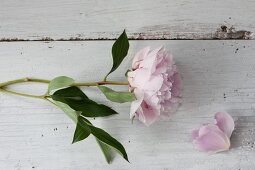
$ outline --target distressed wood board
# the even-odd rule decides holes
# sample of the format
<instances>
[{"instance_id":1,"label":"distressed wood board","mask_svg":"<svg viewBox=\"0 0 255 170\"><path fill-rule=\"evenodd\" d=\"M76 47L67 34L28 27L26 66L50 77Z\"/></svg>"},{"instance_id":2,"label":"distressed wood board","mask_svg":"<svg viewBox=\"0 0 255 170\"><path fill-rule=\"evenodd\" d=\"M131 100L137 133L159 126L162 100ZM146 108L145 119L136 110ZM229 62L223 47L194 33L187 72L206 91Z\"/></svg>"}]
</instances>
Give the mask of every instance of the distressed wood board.
<instances>
[{"instance_id":1,"label":"distressed wood board","mask_svg":"<svg viewBox=\"0 0 255 170\"><path fill-rule=\"evenodd\" d=\"M123 29L127 29L127 32L130 39L233 39L241 39L245 38L244 34L255 31L255 0L224 0L187 0L161 0L157 1L153 0L131 0L125 1L109 0L105 1L95 0L47 0L43 1L35 0L2 0L0 3L0 38L2 41L43 40L80 40L103 39L115 39ZM237 30L242 31L235 34L225 34L221 35L222 29L218 34L217 29L224 25L228 27L234 26Z\"/></svg>"},{"instance_id":2,"label":"distressed wood board","mask_svg":"<svg viewBox=\"0 0 255 170\"><path fill-rule=\"evenodd\" d=\"M96 125L105 129L125 146L131 163L126 162L117 154L114 161L111 165L107 164L99 148L91 136L87 140L71 145L72 138L75 126L64 113L43 101L18 97L0 93L0 169L7 170L26 170L30 169L47 170L63 170L126 169L170 170L171 169L186 170L223 169L235 170L240 169L253 170L255 166L254 160L255 154L255 59L254 55L255 41L236 41L232 40L220 41L195 40L191 41L175 40L159 40L157 41L131 41L131 48L128 56L117 71L110 76L111 80L125 80L123 75L130 66L132 57L137 50L150 44L153 48L163 45L172 53L181 73L184 85L183 102L177 113L168 120L161 120L148 127L135 120L132 125L129 119L129 104L120 105L109 103L101 93L95 88L84 88L85 92L92 98L102 103L109 104L121 114L116 116L104 119L99 118L93 121ZM28 76L49 79L61 75L73 77L78 81L94 81L102 79L111 66L111 56L110 51L113 41L75 41L71 42L0 42L0 76L2 81ZM194 150L191 141L191 129L196 127L203 123L212 121L214 111L228 111L236 121L236 128L231 139L232 146L230 151L210 155ZM33 92L37 95L45 91L46 87L38 84L12 86L11 89L24 92ZM118 89L125 90L125 86Z\"/></svg>"}]
</instances>

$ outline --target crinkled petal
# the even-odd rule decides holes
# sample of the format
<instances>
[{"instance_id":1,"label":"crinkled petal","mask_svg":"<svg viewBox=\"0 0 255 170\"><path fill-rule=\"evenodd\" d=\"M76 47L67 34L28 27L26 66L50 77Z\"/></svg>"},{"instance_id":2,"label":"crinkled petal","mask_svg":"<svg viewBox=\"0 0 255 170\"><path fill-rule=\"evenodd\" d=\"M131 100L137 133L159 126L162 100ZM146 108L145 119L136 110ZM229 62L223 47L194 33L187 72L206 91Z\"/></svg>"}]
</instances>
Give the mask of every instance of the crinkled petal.
<instances>
[{"instance_id":1,"label":"crinkled petal","mask_svg":"<svg viewBox=\"0 0 255 170\"><path fill-rule=\"evenodd\" d=\"M172 89L171 91L173 96L177 96L180 97L181 95L182 86L180 74L179 73L175 73L173 76L173 80Z\"/></svg>"},{"instance_id":2,"label":"crinkled petal","mask_svg":"<svg viewBox=\"0 0 255 170\"><path fill-rule=\"evenodd\" d=\"M215 123L219 128L220 129L230 138L232 133L234 129L234 121L232 117L228 113L224 112L216 112L214 118L215 116Z\"/></svg>"},{"instance_id":3,"label":"crinkled petal","mask_svg":"<svg viewBox=\"0 0 255 170\"><path fill-rule=\"evenodd\" d=\"M170 66L174 64L170 58L170 54L165 51L162 49L161 49L159 54L158 55L158 60L156 68L155 74L165 73L169 67L170 68L172 67Z\"/></svg>"},{"instance_id":4,"label":"crinkled petal","mask_svg":"<svg viewBox=\"0 0 255 170\"><path fill-rule=\"evenodd\" d=\"M222 151L228 150L230 146L230 142L228 136L218 128L218 126L211 124L207 124L209 125L204 125L200 128L198 133L198 137L193 140L193 143L196 149L200 150L198 151L210 152L214 152L214 153Z\"/></svg>"},{"instance_id":5,"label":"crinkled petal","mask_svg":"<svg viewBox=\"0 0 255 170\"><path fill-rule=\"evenodd\" d=\"M140 63L144 58L145 57L146 57L150 50L150 49L149 45L148 47L146 47L137 52L133 59L132 65L132 69L136 69L138 68Z\"/></svg>"},{"instance_id":6,"label":"crinkled petal","mask_svg":"<svg viewBox=\"0 0 255 170\"><path fill-rule=\"evenodd\" d=\"M145 83L143 87L144 90L151 90L157 92L155 91L159 91L163 84L163 77L160 75L156 76L151 76L150 80Z\"/></svg>"},{"instance_id":7,"label":"crinkled petal","mask_svg":"<svg viewBox=\"0 0 255 170\"><path fill-rule=\"evenodd\" d=\"M157 48L150 52L146 57L146 59L141 62L140 67L142 68L146 68L150 70L150 74L151 73L155 72L156 69L157 59L158 52L162 49L162 47L158 47L160 48Z\"/></svg>"},{"instance_id":8,"label":"crinkled petal","mask_svg":"<svg viewBox=\"0 0 255 170\"><path fill-rule=\"evenodd\" d=\"M167 116L171 115L172 113L176 112L181 102L181 99L180 98L172 97L170 100L166 101L161 104L162 108L161 106L162 114L163 114Z\"/></svg>"},{"instance_id":9,"label":"crinkled petal","mask_svg":"<svg viewBox=\"0 0 255 170\"><path fill-rule=\"evenodd\" d=\"M148 105L144 100L141 105L142 111L142 113L139 113L143 115L139 115L139 120L141 121L148 126L150 125L157 120L157 119L160 114L160 106L159 108L151 106L152 105ZM142 116L142 119L140 119L140 116Z\"/></svg>"},{"instance_id":10,"label":"crinkled petal","mask_svg":"<svg viewBox=\"0 0 255 170\"><path fill-rule=\"evenodd\" d=\"M159 105L159 97L154 93L155 94L146 92L144 95L144 99L146 102L148 104L152 106L153 106L157 107L155 106Z\"/></svg>"},{"instance_id":11,"label":"crinkled petal","mask_svg":"<svg viewBox=\"0 0 255 170\"><path fill-rule=\"evenodd\" d=\"M137 99L138 100L136 100L131 103L130 114L130 118L132 118L136 115L135 114L140 106L143 100L144 96L144 92L136 88L134 91L135 95Z\"/></svg>"},{"instance_id":12,"label":"crinkled petal","mask_svg":"<svg viewBox=\"0 0 255 170\"><path fill-rule=\"evenodd\" d=\"M143 68L145 69L141 69L133 71L128 73L128 76L132 77L132 79L128 79L130 84L132 87L136 87L142 89L143 89L143 87L147 82L150 78L151 74L149 73L147 69Z\"/></svg>"}]
</instances>

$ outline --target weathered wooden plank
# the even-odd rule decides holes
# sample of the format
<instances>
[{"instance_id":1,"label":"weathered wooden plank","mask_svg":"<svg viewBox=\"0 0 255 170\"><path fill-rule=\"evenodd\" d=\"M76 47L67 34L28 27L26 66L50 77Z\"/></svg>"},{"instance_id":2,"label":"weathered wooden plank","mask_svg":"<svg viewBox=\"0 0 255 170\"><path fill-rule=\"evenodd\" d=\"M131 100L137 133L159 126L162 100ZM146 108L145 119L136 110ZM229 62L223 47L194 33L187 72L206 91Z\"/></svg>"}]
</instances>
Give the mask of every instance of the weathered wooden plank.
<instances>
[{"instance_id":1,"label":"weathered wooden plank","mask_svg":"<svg viewBox=\"0 0 255 170\"><path fill-rule=\"evenodd\" d=\"M255 0L246 0L242 1L236 0L213 0L194 0L190 1L182 0L163 0L157 1L153 0L139 1L135 0L121 1L111 0L103 1L89 0L91 1L81 0L48 0L44 1L32 0L21 1L17 0L0 1L0 38L2 41L15 40L70 40L107 39L114 39L124 29L126 29L130 39L231 39L242 39L250 37L250 33L255 31ZM240 32L230 33L222 32L221 28L224 24L229 27L233 26Z\"/></svg>"},{"instance_id":2,"label":"weathered wooden plank","mask_svg":"<svg viewBox=\"0 0 255 170\"><path fill-rule=\"evenodd\" d=\"M184 84L183 103L178 112L169 120L164 120L157 122L149 128L135 120L133 125L129 119L129 104L121 105L116 104L112 105L121 114L108 119L96 119L94 123L110 132L114 136L123 143L127 150L131 163L131 165L118 156L112 165L107 165L97 145L92 137L85 141L72 145L71 142L74 130L74 125L61 111L54 108L43 101L27 99L8 95L0 94L0 169L13 169L17 170L38 169L56 170L111 169L192 169L197 170L212 169L229 169L234 170L239 169L254 170L255 122L255 66L255 60L254 55L255 41L132 41L129 55L120 68L110 78L114 80L124 80L123 75L129 67L132 57L137 50L147 45L155 47L165 44L166 48L172 52L182 75ZM24 42L0 43L0 76L2 81L28 76L36 77L49 78L60 75L65 75L73 77L79 81L89 81L100 80L111 67L110 48L113 42L91 41L85 42ZM202 123L212 121L213 113L221 110L227 110L236 120L236 129L232 138L232 147L230 151L212 155L201 153L193 149L190 139L190 130ZM23 85L12 87L16 90L35 93L42 92L42 86L36 85L32 86ZM104 103L110 104L99 91L93 88L84 88L88 95Z\"/></svg>"}]
</instances>

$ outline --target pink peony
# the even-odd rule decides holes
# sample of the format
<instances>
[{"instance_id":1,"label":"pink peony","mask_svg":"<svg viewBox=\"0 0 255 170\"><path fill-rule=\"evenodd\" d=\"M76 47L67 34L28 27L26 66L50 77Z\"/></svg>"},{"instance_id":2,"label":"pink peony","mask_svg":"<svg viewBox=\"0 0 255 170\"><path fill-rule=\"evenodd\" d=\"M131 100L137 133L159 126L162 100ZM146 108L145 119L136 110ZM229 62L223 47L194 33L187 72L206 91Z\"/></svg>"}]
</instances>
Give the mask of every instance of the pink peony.
<instances>
[{"instance_id":1,"label":"pink peony","mask_svg":"<svg viewBox=\"0 0 255 170\"><path fill-rule=\"evenodd\" d=\"M200 128L193 130L192 135L194 147L200 151L209 152L214 152L214 153L227 150L230 148L230 138L234 129L234 121L232 117L227 113L223 112L217 112L215 115L215 120L214 124L206 124L201 126Z\"/></svg>"},{"instance_id":2,"label":"pink peony","mask_svg":"<svg viewBox=\"0 0 255 170\"><path fill-rule=\"evenodd\" d=\"M141 121L147 125L152 124L161 115L168 115L173 112L177 109L180 102L181 82L180 76L171 55L165 49L161 47L154 50L150 52L150 47L146 47L138 52L135 56L133 60L132 67L132 71L128 72L128 79L130 86L130 91L134 91L137 99L131 103L130 117L133 118L135 115Z\"/></svg>"}]
</instances>

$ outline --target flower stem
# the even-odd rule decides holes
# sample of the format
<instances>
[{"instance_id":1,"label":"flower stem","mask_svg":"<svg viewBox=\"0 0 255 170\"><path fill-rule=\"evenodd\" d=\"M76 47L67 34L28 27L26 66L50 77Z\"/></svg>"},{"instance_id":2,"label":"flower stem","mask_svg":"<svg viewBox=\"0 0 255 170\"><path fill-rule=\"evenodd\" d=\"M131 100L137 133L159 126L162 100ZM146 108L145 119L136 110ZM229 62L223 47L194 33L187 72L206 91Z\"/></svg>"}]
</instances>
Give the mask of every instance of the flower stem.
<instances>
[{"instance_id":1,"label":"flower stem","mask_svg":"<svg viewBox=\"0 0 255 170\"><path fill-rule=\"evenodd\" d=\"M17 79L1 83L0 84L0 88L3 87L10 85L19 83L32 82L43 83L47 84L50 83L50 80L41 79L33 78L20 78L22 79ZM106 85L127 85L130 83L126 82L112 81L100 81L96 82L85 82L73 83L72 86L89 86Z\"/></svg>"},{"instance_id":2,"label":"flower stem","mask_svg":"<svg viewBox=\"0 0 255 170\"><path fill-rule=\"evenodd\" d=\"M22 79L17 79L1 83L0 84L0 91L2 92L11 94L21 96L33 98L40 99L45 99L48 97L45 95L34 95L22 93L12 91L5 89L5 87L11 85L20 83L31 82L41 83L48 84L50 83L50 80L41 79L33 78L20 78ZM70 86L90 86L107 85L126 85L130 84L128 82L110 81L100 81L96 82L84 82L74 83Z\"/></svg>"},{"instance_id":3,"label":"flower stem","mask_svg":"<svg viewBox=\"0 0 255 170\"><path fill-rule=\"evenodd\" d=\"M6 93L20 96L33 98L40 99L45 99L45 96L43 95L40 96L28 94L21 93L8 90L1 88L0 87L0 91Z\"/></svg>"},{"instance_id":4,"label":"flower stem","mask_svg":"<svg viewBox=\"0 0 255 170\"><path fill-rule=\"evenodd\" d=\"M49 82L51 81L42 79L30 78L20 78L22 79L17 79L1 83L0 82L0 87L3 87L14 84L27 82L31 82L46 83L51 83Z\"/></svg>"},{"instance_id":5,"label":"flower stem","mask_svg":"<svg viewBox=\"0 0 255 170\"><path fill-rule=\"evenodd\" d=\"M111 81L100 81L98 82L85 82L75 83L71 85L74 86L91 86L106 85L127 85L130 83L126 82Z\"/></svg>"}]
</instances>

